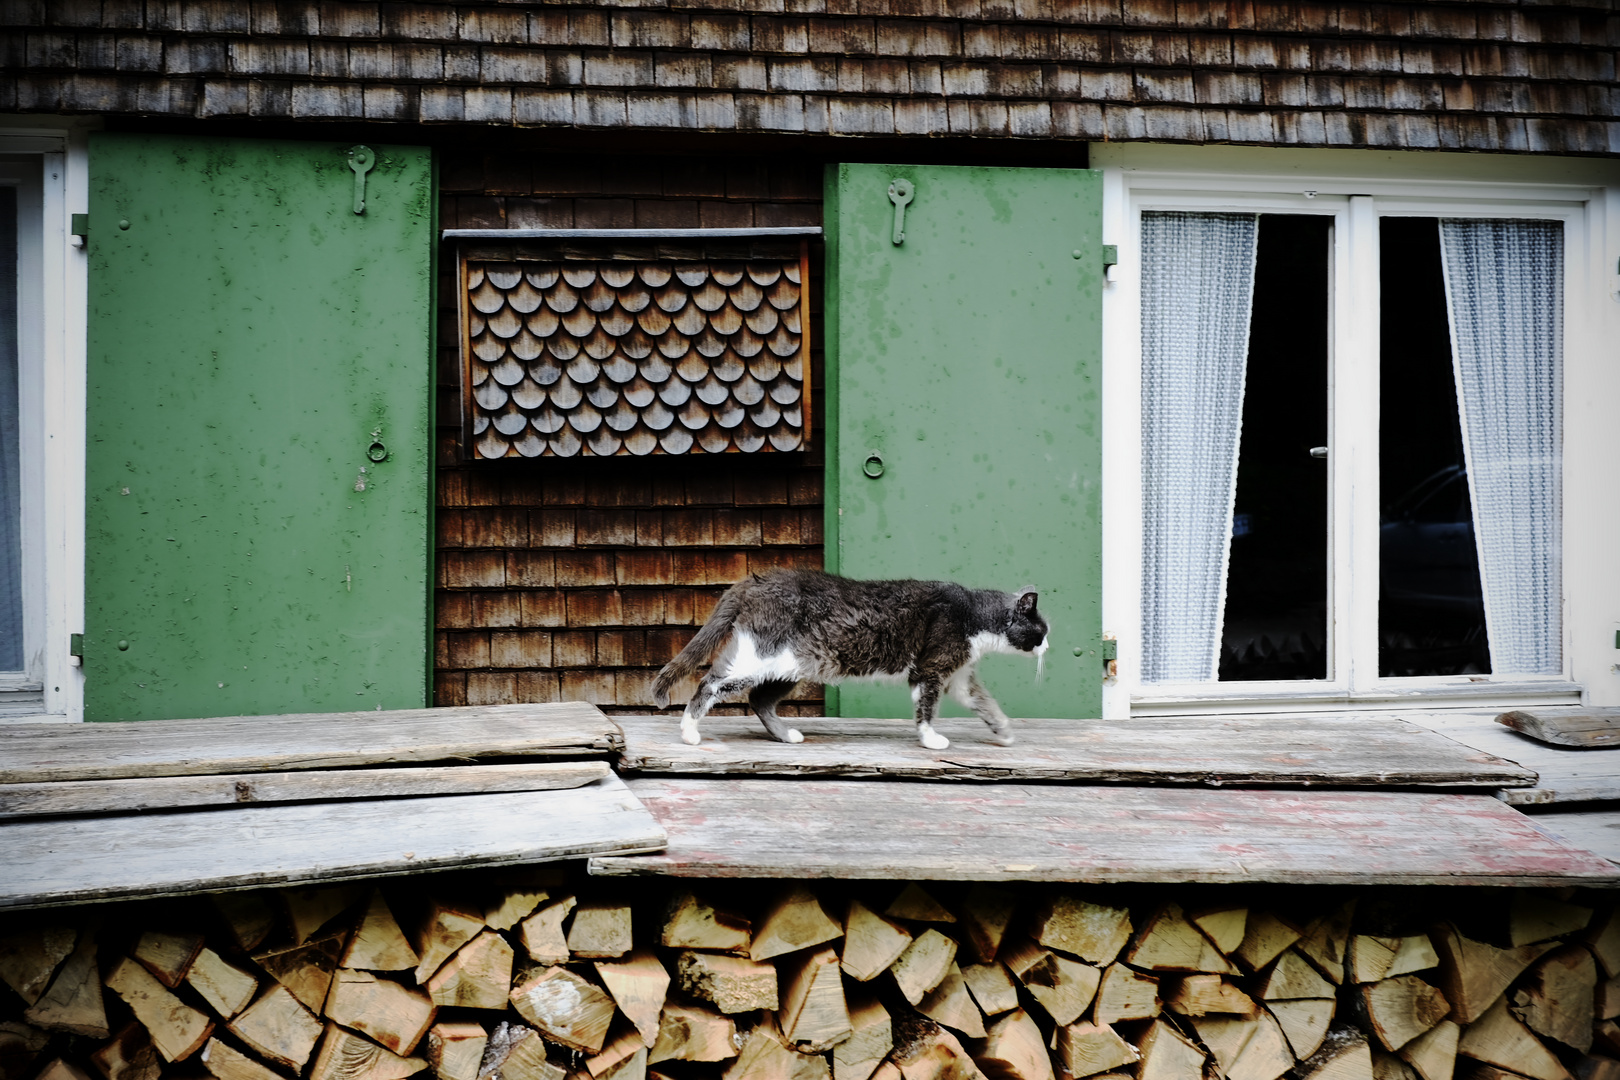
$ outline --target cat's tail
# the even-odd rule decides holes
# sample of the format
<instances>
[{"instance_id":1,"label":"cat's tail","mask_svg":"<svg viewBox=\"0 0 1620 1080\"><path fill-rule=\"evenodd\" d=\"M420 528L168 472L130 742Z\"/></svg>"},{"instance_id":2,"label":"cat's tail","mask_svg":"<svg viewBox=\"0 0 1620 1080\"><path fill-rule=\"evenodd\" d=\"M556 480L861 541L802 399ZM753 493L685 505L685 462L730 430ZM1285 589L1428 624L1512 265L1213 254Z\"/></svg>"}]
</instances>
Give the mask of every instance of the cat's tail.
<instances>
[{"instance_id":1,"label":"cat's tail","mask_svg":"<svg viewBox=\"0 0 1620 1080\"><path fill-rule=\"evenodd\" d=\"M695 672L712 654L729 633L738 616L744 594L754 585L756 578L749 576L731 587L722 597L707 622L680 654L661 669L656 678L653 690L655 704L660 708L668 707L670 688L680 679Z\"/></svg>"}]
</instances>

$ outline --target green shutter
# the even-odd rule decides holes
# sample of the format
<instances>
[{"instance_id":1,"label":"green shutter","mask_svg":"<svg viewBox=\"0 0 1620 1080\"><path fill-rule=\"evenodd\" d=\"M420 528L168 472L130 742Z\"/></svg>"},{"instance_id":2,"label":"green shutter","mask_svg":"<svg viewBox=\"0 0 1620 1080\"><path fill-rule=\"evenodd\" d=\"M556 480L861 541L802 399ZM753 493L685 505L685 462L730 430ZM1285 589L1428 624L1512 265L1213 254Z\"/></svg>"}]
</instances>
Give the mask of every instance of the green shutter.
<instances>
[{"instance_id":1,"label":"green shutter","mask_svg":"<svg viewBox=\"0 0 1620 1080\"><path fill-rule=\"evenodd\" d=\"M981 667L990 688L1012 716L1089 717L1101 715L1100 357L1101 353L1101 173L1089 170L843 165L829 170L827 188L828 569L856 578L937 578L1008 590L1034 584L1052 629L1044 681L1036 684L1034 659L992 655ZM854 684L843 687L835 710L846 716L910 716L911 706L905 689ZM888 191L896 178L913 184L901 245L894 244L895 208Z\"/></svg>"},{"instance_id":2,"label":"green shutter","mask_svg":"<svg viewBox=\"0 0 1620 1080\"><path fill-rule=\"evenodd\" d=\"M355 179L344 144L106 134L91 137L90 168L85 639L86 717L101 720L421 707L427 692L433 198L430 152L422 148L375 145L362 214L354 213Z\"/></svg>"}]
</instances>

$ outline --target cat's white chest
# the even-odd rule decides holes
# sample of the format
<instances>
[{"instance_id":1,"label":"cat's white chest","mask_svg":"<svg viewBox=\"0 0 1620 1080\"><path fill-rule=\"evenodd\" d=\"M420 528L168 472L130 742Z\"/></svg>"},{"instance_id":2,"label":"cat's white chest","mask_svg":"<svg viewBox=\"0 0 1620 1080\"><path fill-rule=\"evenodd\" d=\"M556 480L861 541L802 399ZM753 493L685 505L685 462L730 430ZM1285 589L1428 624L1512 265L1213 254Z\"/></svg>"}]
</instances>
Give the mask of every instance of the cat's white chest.
<instances>
[{"instance_id":1,"label":"cat's white chest","mask_svg":"<svg viewBox=\"0 0 1620 1080\"><path fill-rule=\"evenodd\" d=\"M1016 654L1020 651L1012 645L1004 633L989 631L981 631L971 636L968 641L970 657L968 663L970 667L976 665L982 657L993 653L1008 654Z\"/></svg>"}]
</instances>

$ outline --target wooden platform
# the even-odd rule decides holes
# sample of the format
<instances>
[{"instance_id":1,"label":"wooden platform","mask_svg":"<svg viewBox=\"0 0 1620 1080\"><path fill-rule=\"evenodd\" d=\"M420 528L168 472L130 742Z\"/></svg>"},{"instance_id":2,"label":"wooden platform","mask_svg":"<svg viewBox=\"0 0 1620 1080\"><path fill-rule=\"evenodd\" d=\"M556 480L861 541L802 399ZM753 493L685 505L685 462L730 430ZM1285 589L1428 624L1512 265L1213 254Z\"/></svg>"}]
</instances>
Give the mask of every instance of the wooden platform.
<instances>
[{"instance_id":1,"label":"wooden platform","mask_svg":"<svg viewBox=\"0 0 1620 1080\"><path fill-rule=\"evenodd\" d=\"M1583 848L1620 865L1620 807L1610 804L1598 807L1569 810L1560 809L1552 811L1533 813L1533 819L1538 827L1557 836L1578 847Z\"/></svg>"},{"instance_id":2,"label":"wooden platform","mask_svg":"<svg viewBox=\"0 0 1620 1080\"><path fill-rule=\"evenodd\" d=\"M237 773L526 757L606 757L622 748L619 730L600 710L584 702L321 714L311 714L94 724L20 724L0 726L0 783Z\"/></svg>"},{"instance_id":3,"label":"wooden platform","mask_svg":"<svg viewBox=\"0 0 1620 1080\"><path fill-rule=\"evenodd\" d=\"M406 872L530 863L611 852L657 851L666 842L663 830L616 776L571 790L257 806L108 817L37 819L0 824L0 851L5 852L0 882L0 909L143 897L182 895L261 886L329 882Z\"/></svg>"},{"instance_id":4,"label":"wooden platform","mask_svg":"<svg viewBox=\"0 0 1620 1080\"><path fill-rule=\"evenodd\" d=\"M1620 799L1620 748L1609 750L1574 749L1547 745L1496 722L1500 709L1480 712L1416 712L1399 714L1410 722L1479 751L1517 763L1539 775L1534 786L1503 789L1499 797L1511 805L1530 806Z\"/></svg>"},{"instance_id":5,"label":"wooden platform","mask_svg":"<svg viewBox=\"0 0 1620 1080\"><path fill-rule=\"evenodd\" d=\"M1360 884L1620 885L1620 867L1556 838L1491 796L1452 793L1255 791L1166 788L814 780L642 778L628 784L670 836L667 851L652 856L592 858L592 874L732 878L863 878L867 879Z\"/></svg>"},{"instance_id":6,"label":"wooden platform","mask_svg":"<svg viewBox=\"0 0 1620 1080\"><path fill-rule=\"evenodd\" d=\"M952 741L948 749L934 752L917 744L914 725L906 720L795 719L806 740L798 745L772 742L754 717L710 717L702 725L703 742L696 747L681 743L675 716L620 716L625 745L619 768L625 775L889 777L914 779L1075 781L1093 783L1367 787L1480 788L1493 789L1534 786L1537 775L1530 769L1458 743L1426 729L1386 716L1137 717L1130 720L1016 720L1013 727L1019 741L1009 748L990 743L985 725L975 719L942 719L936 727Z\"/></svg>"}]
</instances>

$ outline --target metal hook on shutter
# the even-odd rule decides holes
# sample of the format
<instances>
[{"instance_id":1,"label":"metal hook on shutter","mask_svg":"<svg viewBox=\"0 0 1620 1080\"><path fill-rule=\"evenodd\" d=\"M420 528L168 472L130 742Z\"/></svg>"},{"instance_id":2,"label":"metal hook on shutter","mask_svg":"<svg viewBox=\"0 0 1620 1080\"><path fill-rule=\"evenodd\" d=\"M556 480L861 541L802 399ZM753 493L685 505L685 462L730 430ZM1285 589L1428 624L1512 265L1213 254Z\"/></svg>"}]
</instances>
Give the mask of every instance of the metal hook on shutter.
<instances>
[{"instance_id":1,"label":"metal hook on shutter","mask_svg":"<svg viewBox=\"0 0 1620 1080\"><path fill-rule=\"evenodd\" d=\"M866 458L862 467L863 472L868 478L876 479L882 476L884 472L884 463L881 454L874 450Z\"/></svg>"},{"instance_id":2,"label":"metal hook on shutter","mask_svg":"<svg viewBox=\"0 0 1620 1080\"><path fill-rule=\"evenodd\" d=\"M888 197L895 207L892 240L893 244L897 246L902 244L905 238L904 221L906 206L914 199L914 186L910 181L896 177L890 184L888 190Z\"/></svg>"}]
</instances>

